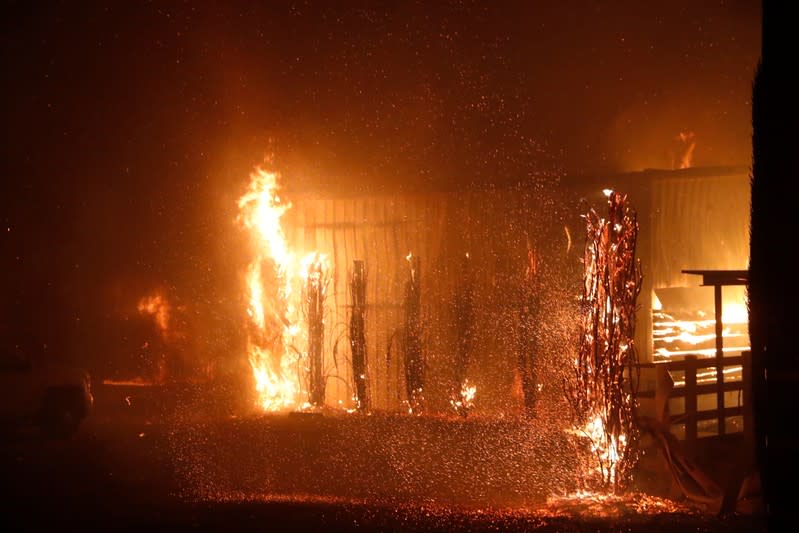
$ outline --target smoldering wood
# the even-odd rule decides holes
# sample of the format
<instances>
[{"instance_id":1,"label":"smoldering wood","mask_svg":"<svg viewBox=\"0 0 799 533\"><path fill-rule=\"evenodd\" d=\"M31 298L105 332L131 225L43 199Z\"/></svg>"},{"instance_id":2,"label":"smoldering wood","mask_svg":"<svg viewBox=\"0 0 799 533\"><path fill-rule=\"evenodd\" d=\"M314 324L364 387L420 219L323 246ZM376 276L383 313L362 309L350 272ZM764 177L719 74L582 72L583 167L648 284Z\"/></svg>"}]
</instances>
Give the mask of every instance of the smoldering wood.
<instances>
[{"instance_id":1,"label":"smoldering wood","mask_svg":"<svg viewBox=\"0 0 799 533\"><path fill-rule=\"evenodd\" d=\"M369 410L369 401L367 389L367 360L365 330L366 286L366 276L364 260L354 260L350 283L351 293L351 314L349 328L349 338L351 350L356 408L362 412Z\"/></svg>"},{"instance_id":2,"label":"smoldering wood","mask_svg":"<svg viewBox=\"0 0 799 533\"><path fill-rule=\"evenodd\" d=\"M629 484L637 458L638 431L634 419L636 396L638 357L634 341L636 301L640 290L642 278L640 262L634 257L638 229L637 216L624 195L614 192L608 197L608 218L602 218L591 208L584 217L586 228L580 346L567 389L576 427L581 429L591 443L600 476L597 482L603 489L622 490Z\"/></svg>"},{"instance_id":3,"label":"smoldering wood","mask_svg":"<svg viewBox=\"0 0 799 533\"><path fill-rule=\"evenodd\" d=\"M406 397L409 410L415 414L422 411L424 403L424 366L421 337L421 322L420 257L411 254L408 258L409 268L409 278L406 284L404 307L403 345Z\"/></svg>"}]
</instances>

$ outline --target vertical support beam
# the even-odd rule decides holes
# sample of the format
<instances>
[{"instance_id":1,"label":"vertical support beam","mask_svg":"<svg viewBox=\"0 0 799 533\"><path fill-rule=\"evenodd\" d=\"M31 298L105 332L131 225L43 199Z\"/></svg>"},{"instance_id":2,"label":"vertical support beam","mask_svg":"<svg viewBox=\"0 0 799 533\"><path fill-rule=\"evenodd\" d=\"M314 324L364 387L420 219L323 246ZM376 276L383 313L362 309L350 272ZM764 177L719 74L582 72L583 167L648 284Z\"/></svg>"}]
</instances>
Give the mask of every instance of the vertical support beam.
<instances>
[{"instance_id":1,"label":"vertical support beam","mask_svg":"<svg viewBox=\"0 0 799 533\"><path fill-rule=\"evenodd\" d=\"M350 283L352 303L349 331L349 337L351 349L356 408L362 412L369 411L369 402L367 394L367 374L365 328L366 284L366 276L364 260L354 260L352 274Z\"/></svg>"},{"instance_id":2,"label":"vertical support beam","mask_svg":"<svg viewBox=\"0 0 799 533\"><path fill-rule=\"evenodd\" d=\"M309 345L308 349L310 366L310 403L316 407L321 407L325 400L325 384L323 372L323 352L324 330L323 318L325 295L323 266L321 261L315 261L309 269L306 287L308 333Z\"/></svg>"},{"instance_id":3,"label":"vertical support beam","mask_svg":"<svg viewBox=\"0 0 799 533\"><path fill-rule=\"evenodd\" d=\"M695 457L697 438L697 384L696 380L697 368L697 356L688 354L685 358L686 365L685 370L685 394L684 398L685 412L685 446L690 458Z\"/></svg>"},{"instance_id":4,"label":"vertical support beam","mask_svg":"<svg viewBox=\"0 0 799 533\"><path fill-rule=\"evenodd\" d=\"M724 383L723 338L722 305L722 286L717 284L714 288L715 333L716 341L716 374L717 396L717 409L718 415L717 419L718 433L720 436L725 434L724 397Z\"/></svg>"}]
</instances>

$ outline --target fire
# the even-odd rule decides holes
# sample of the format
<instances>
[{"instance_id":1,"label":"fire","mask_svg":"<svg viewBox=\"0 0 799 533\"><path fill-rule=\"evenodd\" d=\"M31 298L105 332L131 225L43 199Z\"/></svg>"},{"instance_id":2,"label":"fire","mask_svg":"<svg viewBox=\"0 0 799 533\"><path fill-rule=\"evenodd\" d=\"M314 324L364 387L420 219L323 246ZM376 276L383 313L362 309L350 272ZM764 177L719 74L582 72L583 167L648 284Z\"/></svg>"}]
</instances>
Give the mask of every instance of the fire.
<instances>
[{"instance_id":1,"label":"fire","mask_svg":"<svg viewBox=\"0 0 799 533\"><path fill-rule=\"evenodd\" d=\"M165 297L161 293L156 293L146 296L140 299L137 306L137 310L144 315L150 315L153 319L160 333L165 339L168 335L170 330L170 324L171 306Z\"/></svg>"},{"instance_id":2,"label":"fire","mask_svg":"<svg viewBox=\"0 0 799 533\"><path fill-rule=\"evenodd\" d=\"M463 380L459 394L449 400L451 405L458 413L469 412L474 406L474 399L476 395L477 387L469 382L468 378Z\"/></svg>"},{"instance_id":3,"label":"fire","mask_svg":"<svg viewBox=\"0 0 799 533\"><path fill-rule=\"evenodd\" d=\"M306 342L301 325L302 289L310 273L328 271L326 256L314 252L299 260L289 247L280 219L292 205L282 200L278 193L278 174L257 169L252 173L248 190L238 201L240 225L251 232L254 251L246 273L247 311L249 318L248 357L253 373L259 406L265 410L272 411L303 407L308 391L302 376L307 370L307 352L301 348Z\"/></svg>"},{"instance_id":4,"label":"fire","mask_svg":"<svg viewBox=\"0 0 799 533\"><path fill-rule=\"evenodd\" d=\"M670 358L687 355L714 356L716 352L715 343L715 318L699 313L698 319L692 320L678 320L673 316L662 311L662 306L656 298L653 305L654 317L653 337L656 345L655 350L656 355L662 358ZM748 310L744 304L736 302L728 302L722 306L722 336L724 343L723 352L728 353L736 353L749 349L747 328L748 320Z\"/></svg>"},{"instance_id":5,"label":"fire","mask_svg":"<svg viewBox=\"0 0 799 533\"><path fill-rule=\"evenodd\" d=\"M627 436L623 433L616 434L605 430L604 416L597 414L589 419L585 426L575 431L570 431L574 434L589 438L591 455L596 461L592 463L593 474L599 478L605 480L612 486L618 481L618 465L626 450L627 444Z\"/></svg>"},{"instance_id":6,"label":"fire","mask_svg":"<svg viewBox=\"0 0 799 533\"><path fill-rule=\"evenodd\" d=\"M728 324L748 324L749 319L747 307L740 303L729 303L724 305L722 311L722 322Z\"/></svg>"},{"instance_id":7,"label":"fire","mask_svg":"<svg viewBox=\"0 0 799 533\"><path fill-rule=\"evenodd\" d=\"M693 160L693 156L696 146L695 134L691 131L682 131L677 136L675 140L679 142L681 147L682 152L679 155L679 160L678 169L684 169L691 168Z\"/></svg>"}]
</instances>

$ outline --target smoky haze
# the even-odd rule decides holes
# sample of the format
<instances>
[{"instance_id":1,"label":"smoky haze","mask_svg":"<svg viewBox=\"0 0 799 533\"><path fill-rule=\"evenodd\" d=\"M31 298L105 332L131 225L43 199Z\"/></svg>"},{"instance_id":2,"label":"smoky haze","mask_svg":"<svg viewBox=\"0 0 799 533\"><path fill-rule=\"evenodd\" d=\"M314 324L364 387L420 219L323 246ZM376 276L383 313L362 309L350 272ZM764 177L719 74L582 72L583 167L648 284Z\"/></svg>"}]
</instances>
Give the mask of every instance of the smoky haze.
<instances>
[{"instance_id":1,"label":"smoky haze","mask_svg":"<svg viewBox=\"0 0 799 533\"><path fill-rule=\"evenodd\" d=\"M224 351L241 341L228 324L238 322L243 241L234 229L235 203L253 166L269 158L289 189L333 192L445 190L523 182L537 175L572 176L647 168L672 168L682 148L675 138L683 131L695 134L694 165L750 165L751 156L751 82L760 50L760 7L758 2L578 2L245 2L28 4L14 1L3 3L2 44L4 140L2 146L2 252L4 303L0 316L4 336L25 337L109 375L114 357L133 361L146 333L135 303L154 290L167 295L189 342L182 350Z\"/></svg>"}]
</instances>

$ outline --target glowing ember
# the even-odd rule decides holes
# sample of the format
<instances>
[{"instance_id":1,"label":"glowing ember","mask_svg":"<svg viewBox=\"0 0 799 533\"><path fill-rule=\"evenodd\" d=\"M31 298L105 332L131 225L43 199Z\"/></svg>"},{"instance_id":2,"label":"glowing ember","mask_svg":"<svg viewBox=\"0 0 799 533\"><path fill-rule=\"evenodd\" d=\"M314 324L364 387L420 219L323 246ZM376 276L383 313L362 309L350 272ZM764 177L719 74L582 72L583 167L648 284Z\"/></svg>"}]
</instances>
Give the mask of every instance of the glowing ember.
<instances>
[{"instance_id":1,"label":"glowing ember","mask_svg":"<svg viewBox=\"0 0 799 533\"><path fill-rule=\"evenodd\" d=\"M451 406L460 414L465 414L474 407L474 400L477 389L475 385L471 384L468 379L464 379L458 395L450 399Z\"/></svg>"},{"instance_id":2,"label":"glowing ember","mask_svg":"<svg viewBox=\"0 0 799 533\"><path fill-rule=\"evenodd\" d=\"M640 493L627 493L618 495L588 491L579 491L575 493L562 496L554 496L547 499L546 510L556 516L586 516L616 518L628 515L648 515L660 513L698 513L698 509L689 505L658 497Z\"/></svg>"},{"instance_id":3,"label":"glowing ember","mask_svg":"<svg viewBox=\"0 0 799 533\"><path fill-rule=\"evenodd\" d=\"M238 201L240 224L252 234L253 252L246 276L249 321L248 356L253 372L259 407L271 411L297 408L308 394L301 375L307 370L307 352L296 347L305 345L300 315L303 284L315 261L325 261L321 255L311 253L299 263L289 247L281 223L281 218L292 205L282 201L278 193L278 174L257 169L252 173L248 190Z\"/></svg>"}]
</instances>

